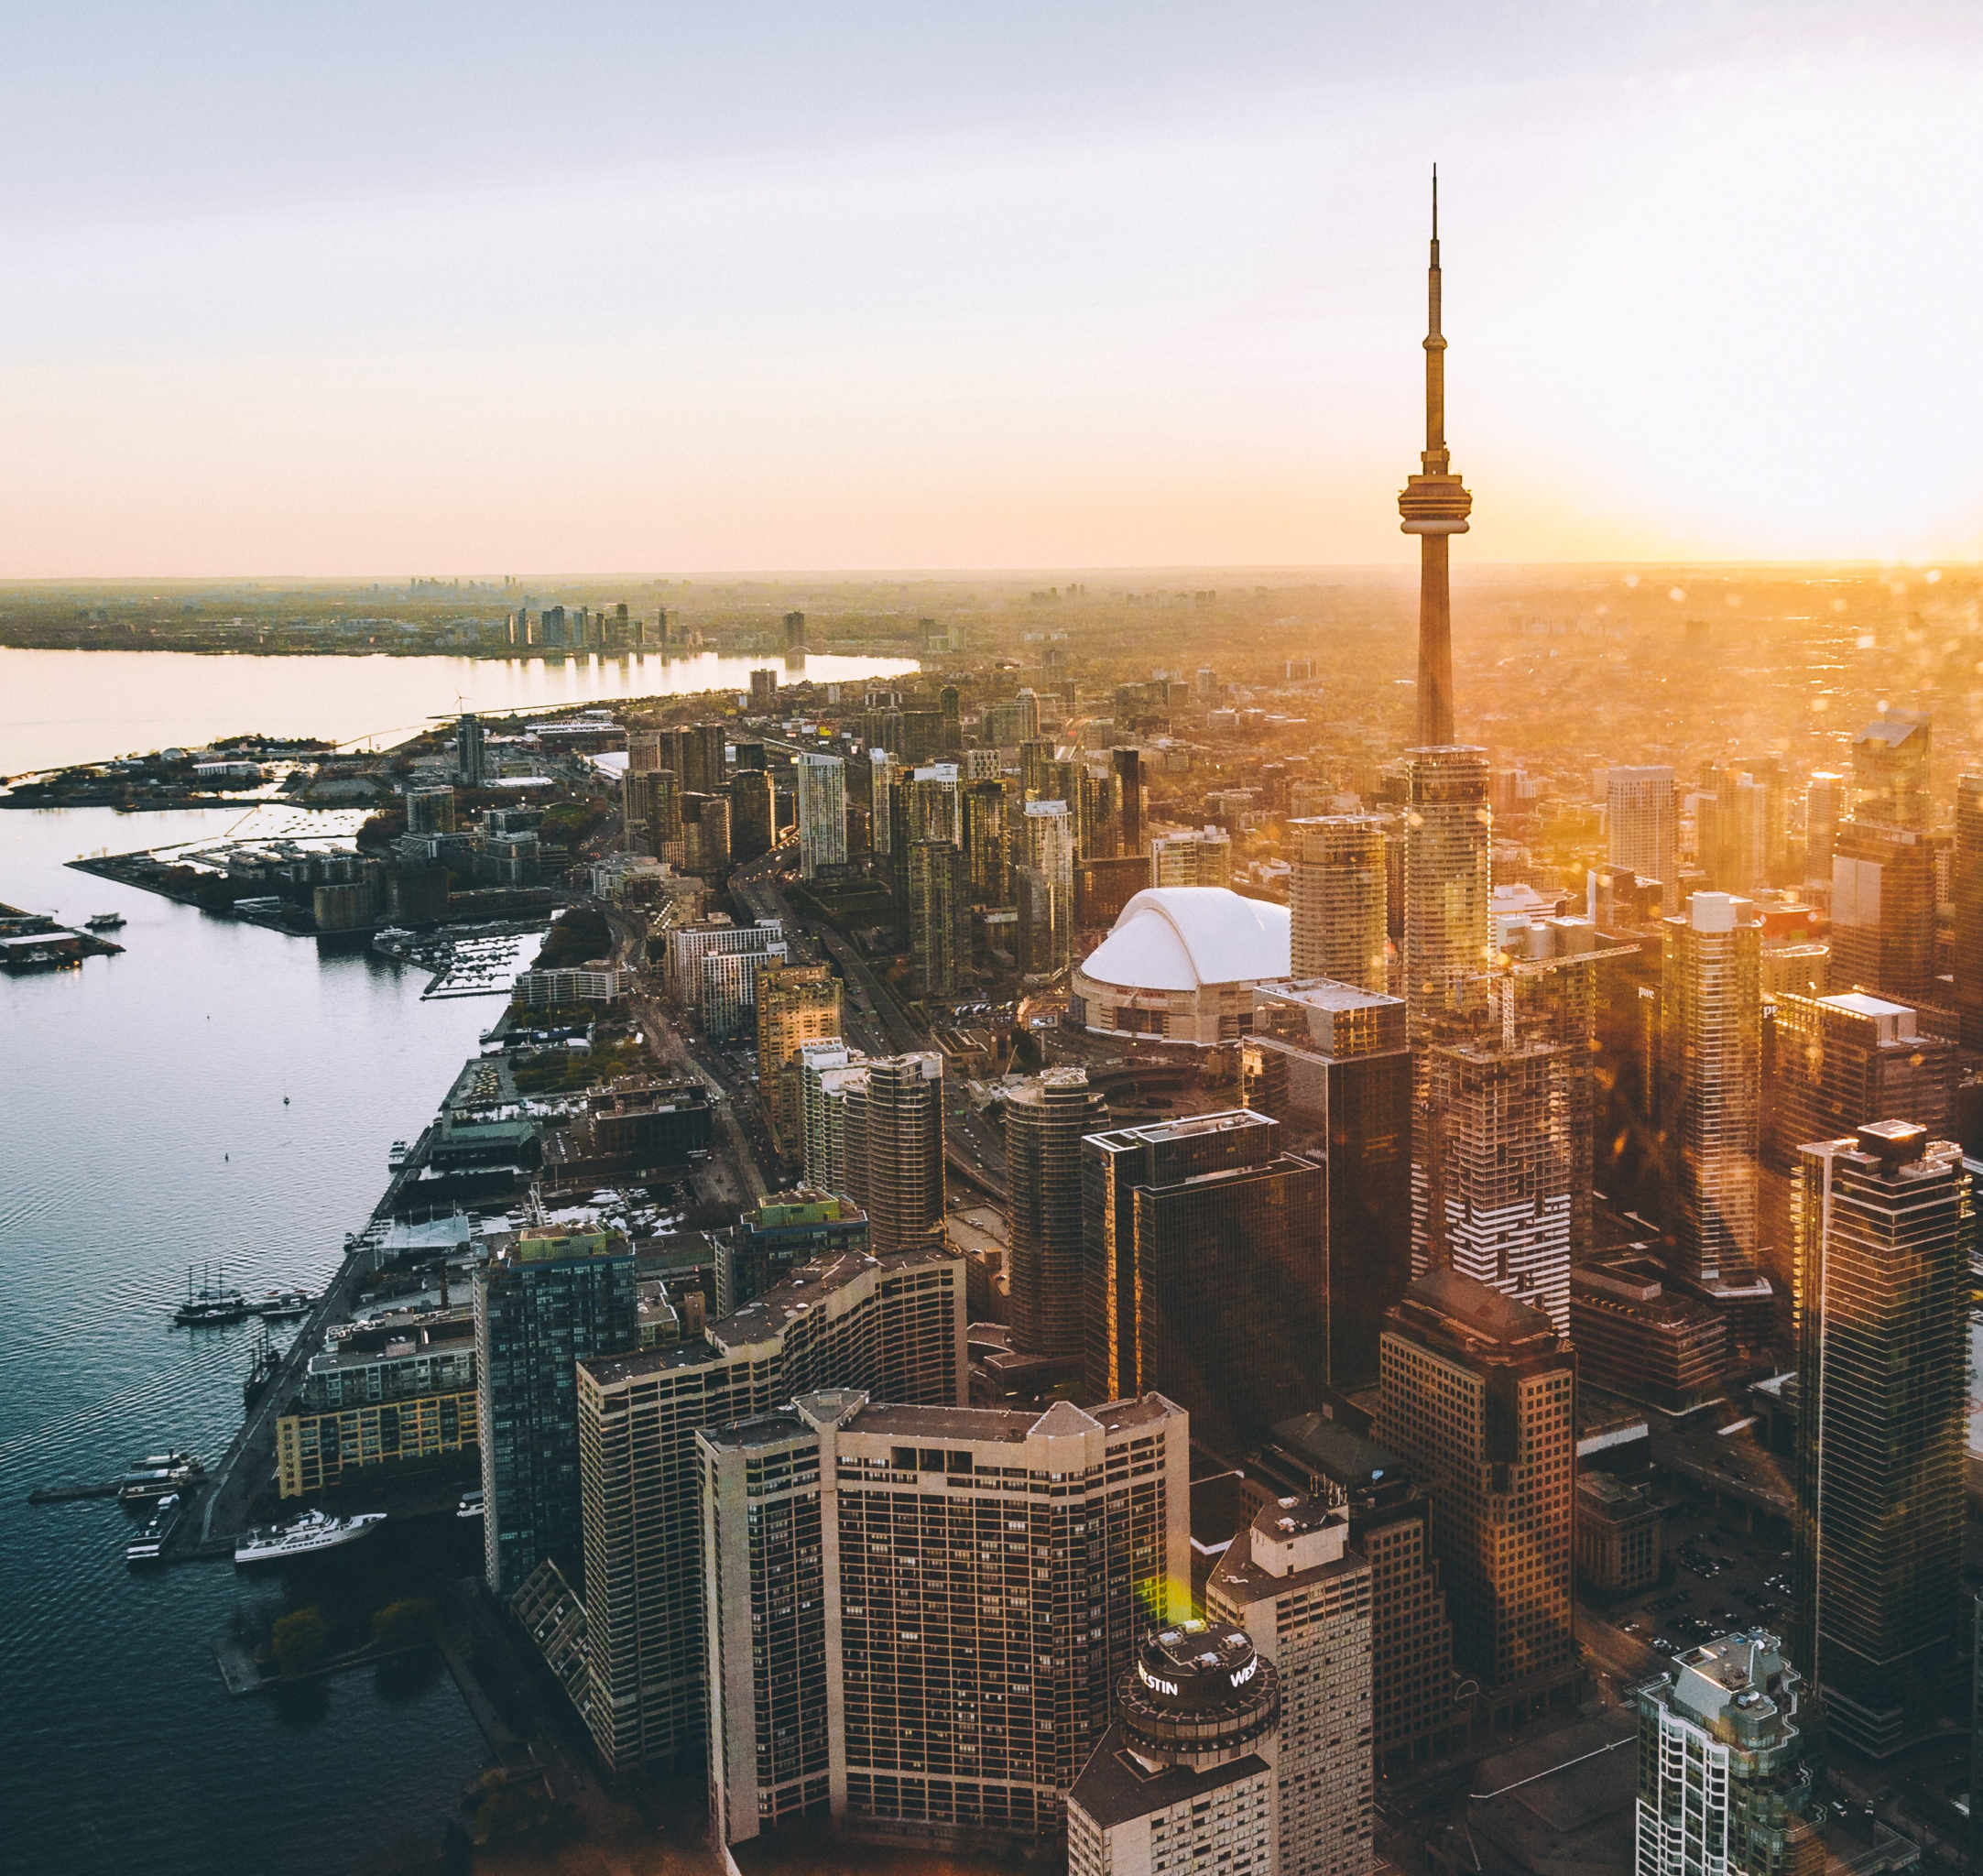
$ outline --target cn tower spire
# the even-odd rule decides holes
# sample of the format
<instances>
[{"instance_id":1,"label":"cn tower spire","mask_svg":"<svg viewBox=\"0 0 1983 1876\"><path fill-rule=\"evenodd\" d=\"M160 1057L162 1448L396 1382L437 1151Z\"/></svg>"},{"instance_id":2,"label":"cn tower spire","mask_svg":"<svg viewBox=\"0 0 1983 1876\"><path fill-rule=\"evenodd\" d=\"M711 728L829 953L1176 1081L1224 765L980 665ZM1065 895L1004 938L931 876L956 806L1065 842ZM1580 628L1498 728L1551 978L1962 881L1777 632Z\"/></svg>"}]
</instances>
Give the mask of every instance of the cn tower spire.
<instances>
[{"instance_id":1,"label":"cn tower spire","mask_svg":"<svg viewBox=\"0 0 1983 1876\"><path fill-rule=\"evenodd\" d=\"M1444 434L1444 338L1442 332L1442 279L1438 231L1437 166L1433 170L1432 223L1428 273L1428 331L1425 339L1425 440L1421 474L1411 475L1399 498L1402 531L1421 537L1422 564L1417 693L1417 743L1423 747L1449 745L1454 739L1451 618L1448 567L1448 536L1467 531L1472 496L1452 472Z\"/></svg>"}]
</instances>

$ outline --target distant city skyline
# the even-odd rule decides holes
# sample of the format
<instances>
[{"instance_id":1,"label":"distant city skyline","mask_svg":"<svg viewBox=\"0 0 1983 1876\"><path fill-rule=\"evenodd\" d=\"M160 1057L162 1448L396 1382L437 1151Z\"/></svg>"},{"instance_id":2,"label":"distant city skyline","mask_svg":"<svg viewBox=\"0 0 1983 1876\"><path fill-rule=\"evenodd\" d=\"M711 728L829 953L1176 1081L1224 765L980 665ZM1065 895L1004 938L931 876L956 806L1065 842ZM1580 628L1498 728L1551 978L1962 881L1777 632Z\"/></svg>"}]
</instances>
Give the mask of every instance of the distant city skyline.
<instances>
[{"instance_id":1,"label":"distant city skyline","mask_svg":"<svg viewBox=\"0 0 1983 1876\"><path fill-rule=\"evenodd\" d=\"M1983 553L1983 479L1968 453L1983 387L1946 368L1948 311L1978 297L1970 135L1983 24L1967 8L1760 3L1733 10L1433 7L1405 26L1378 11L1261 6L1215 22L1181 6L1065 17L1024 5L966 20L881 6L829 24L794 8L752 25L604 5L573 23L515 12L345 13L331 24L208 8L108 28L85 7L22 23L0 90L12 188L0 215L16 289L0 310L1 578L354 576L423 571L1409 565L1393 504L1419 411L1424 178L1440 162L1455 374L1449 422L1482 499L1464 558L1475 567L1574 561L1961 560Z\"/></svg>"}]
</instances>

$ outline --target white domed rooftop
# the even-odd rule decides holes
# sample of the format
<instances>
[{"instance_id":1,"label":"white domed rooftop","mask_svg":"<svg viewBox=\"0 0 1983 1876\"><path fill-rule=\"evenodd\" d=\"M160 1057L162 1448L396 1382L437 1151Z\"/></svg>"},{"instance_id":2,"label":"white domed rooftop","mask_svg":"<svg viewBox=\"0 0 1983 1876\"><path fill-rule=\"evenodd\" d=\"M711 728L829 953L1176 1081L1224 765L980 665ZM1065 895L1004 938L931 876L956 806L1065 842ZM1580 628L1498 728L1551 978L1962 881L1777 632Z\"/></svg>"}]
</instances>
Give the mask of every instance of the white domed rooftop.
<instances>
[{"instance_id":1,"label":"white domed rooftop","mask_svg":"<svg viewBox=\"0 0 1983 1876\"><path fill-rule=\"evenodd\" d=\"M1243 897L1224 887L1171 887L1142 889L1124 907L1107 938L1079 966L1080 974L1097 984L1152 991L1193 991L1203 985L1250 982L1291 976L1291 913L1287 908Z\"/></svg>"}]
</instances>

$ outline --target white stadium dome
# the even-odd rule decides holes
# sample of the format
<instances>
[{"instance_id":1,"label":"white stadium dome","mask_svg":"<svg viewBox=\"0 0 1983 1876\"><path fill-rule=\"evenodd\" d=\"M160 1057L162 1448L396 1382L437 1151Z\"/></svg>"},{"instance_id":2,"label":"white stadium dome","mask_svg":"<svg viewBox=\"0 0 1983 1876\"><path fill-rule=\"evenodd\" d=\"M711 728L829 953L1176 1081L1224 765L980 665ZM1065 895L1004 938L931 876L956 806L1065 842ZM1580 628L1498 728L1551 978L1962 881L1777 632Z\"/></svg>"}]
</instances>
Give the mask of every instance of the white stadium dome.
<instances>
[{"instance_id":1,"label":"white stadium dome","mask_svg":"<svg viewBox=\"0 0 1983 1876\"><path fill-rule=\"evenodd\" d=\"M1135 1034L1204 1047L1250 1031L1253 985L1291 976L1291 913L1287 908L1244 897L1223 887L1171 887L1142 889L1125 906L1106 939L1074 970L1072 989L1077 1020L1092 1031Z\"/></svg>"}]
</instances>

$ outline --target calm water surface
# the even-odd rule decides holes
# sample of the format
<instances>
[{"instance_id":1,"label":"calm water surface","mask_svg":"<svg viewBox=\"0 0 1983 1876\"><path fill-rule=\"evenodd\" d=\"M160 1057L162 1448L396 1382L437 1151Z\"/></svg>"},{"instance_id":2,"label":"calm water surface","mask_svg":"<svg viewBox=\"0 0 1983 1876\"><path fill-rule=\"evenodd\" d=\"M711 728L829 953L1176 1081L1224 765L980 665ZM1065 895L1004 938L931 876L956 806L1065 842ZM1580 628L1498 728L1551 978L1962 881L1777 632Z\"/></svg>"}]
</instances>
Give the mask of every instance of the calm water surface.
<instances>
[{"instance_id":1,"label":"calm water surface","mask_svg":"<svg viewBox=\"0 0 1983 1876\"><path fill-rule=\"evenodd\" d=\"M482 1742L444 1669L338 1676L292 1707L225 1695L209 1649L240 1608L283 1593L212 1562L134 1576L121 1558L133 1520L114 1500L30 1507L34 1485L113 1477L132 1456L180 1445L215 1461L238 1423L250 1325L189 1333L168 1321L189 1262L221 1260L244 1289L321 1284L384 1187L389 1143L416 1135L495 1011L493 999L419 1002L426 977L364 952L320 955L316 947L63 869L71 856L189 839L238 818L234 812L136 816L93 811L0 813L0 901L126 915L125 954L48 976L0 979L0 1871L117 1871L129 1876L278 1870L293 1876L379 1867L398 1849L432 1849L483 1760Z\"/></svg>"},{"instance_id":2,"label":"calm water surface","mask_svg":"<svg viewBox=\"0 0 1983 1876\"><path fill-rule=\"evenodd\" d=\"M915 660L814 655L786 664L772 657L632 655L619 660L583 654L560 660L503 660L454 658L207 655L165 652L73 651L0 648L0 776L207 741L215 736L248 732L319 736L343 745L371 737L394 740L462 708L497 712L651 695L681 695L715 689L747 691L749 670L775 666L790 678L826 683L914 672Z\"/></svg>"}]
</instances>

